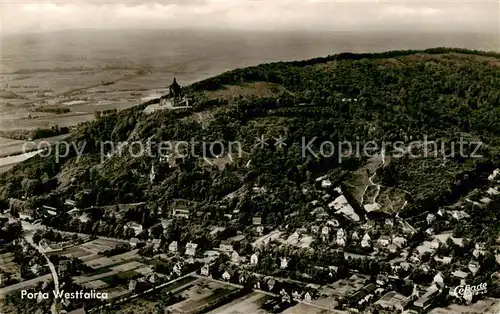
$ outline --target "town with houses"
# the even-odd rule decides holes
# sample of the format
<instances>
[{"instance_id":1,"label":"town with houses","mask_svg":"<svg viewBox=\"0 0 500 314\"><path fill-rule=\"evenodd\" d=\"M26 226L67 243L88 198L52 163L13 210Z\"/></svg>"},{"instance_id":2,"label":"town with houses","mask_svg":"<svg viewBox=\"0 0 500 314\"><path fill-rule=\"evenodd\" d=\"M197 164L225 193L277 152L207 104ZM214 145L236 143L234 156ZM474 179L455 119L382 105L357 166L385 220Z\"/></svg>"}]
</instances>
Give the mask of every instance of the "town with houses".
<instances>
[{"instance_id":1,"label":"town with houses","mask_svg":"<svg viewBox=\"0 0 500 314\"><path fill-rule=\"evenodd\" d=\"M406 219L379 211L375 205L359 206L341 186L333 186L327 175L317 178L315 184L303 189L302 193L310 199L309 207L302 213L293 212L285 218L286 224L276 225L261 216L253 216L247 228L236 230L230 226L241 215L237 208L227 211L216 225L212 219L208 225L196 210L196 202L178 200L149 219L158 222L146 224L137 219L118 226L125 236L116 238L74 231L55 225L44 225L62 215L84 224L95 219L94 208L80 209L72 198L65 200L62 208L42 205L35 210L20 210L23 199L12 199L2 215L3 229L20 235L9 243L6 239L0 257L0 293L4 314L14 305L19 305L22 293L46 291L50 298L38 297L24 304L21 313L103 313L107 310L123 310L133 314L135 308L147 308L150 313L402 313L410 314L500 313L500 239L475 239L463 237L459 226L466 228L478 211L500 195L500 169L489 175L487 188L475 190L456 204L423 213L420 217ZM83 291L102 297L88 300L53 298L53 290ZM233 192L217 205L223 210L229 208L230 199L236 197ZM254 186L252 195L266 195L266 187ZM143 208L144 204L121 204L120 208Z\"/></svg>"}]
</instances>

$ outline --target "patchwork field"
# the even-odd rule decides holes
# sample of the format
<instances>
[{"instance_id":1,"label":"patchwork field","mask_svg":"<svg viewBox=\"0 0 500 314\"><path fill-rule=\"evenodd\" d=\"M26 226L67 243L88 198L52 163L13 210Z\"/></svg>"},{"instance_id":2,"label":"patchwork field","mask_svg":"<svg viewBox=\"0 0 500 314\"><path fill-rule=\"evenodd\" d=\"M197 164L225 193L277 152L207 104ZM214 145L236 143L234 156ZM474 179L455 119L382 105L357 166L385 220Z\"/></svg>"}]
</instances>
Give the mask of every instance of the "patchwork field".
<instances>
[{"instance_id":1,"label":"patchwork field","mask_svg":"<svg viewBox=\"0 0 500 314\"><path fill-rule=\"evenodd\" d=\"M118 243L114 241L107 240L101 239L96 239L89 242L84 243L70 248L60 253L60 254L69 258L78 258L83 261L87 262L93 259L99 258L99 254L106 251L110 250L116 247Z\"/></svg>"},{"instance_id":2,"label":"patchwork field","mask_svg":"<svg viewBox=\"0 0 500 314\"><path fill-rule=\"evenodd\" d=\"M86 265L92 268L97 269L111 266L117 264L132 260L136 258L138 258L137 251L138 250L133 250L135 251L132 251L117 255L110 257L102 257L92 260L85 262Z\"/></svg>"},{"instance_id":3,"label":"patchwork field","mask_svg":"<svg viewBox=\"0 0 500 314\"><path fill-rule=\"evenodd\" d=\"M13 274L20 270L18 264L14 262L14 253L9 252L9 253L0 254L0 269L4 272L12 274Z\"/></svg>"},{"instance_id":4,"label":"patchwork field","mask_svg":"<svg viewBox=\"0 0 500 314\"><path fill-rule=\"evenodd\" d=\"M231 286L227 286L221 283L204 280L199 280L196 284L181 293L182 297L186 299L169 307L168 310L174 313L191 313L202 308L208 304L236 290L237 288Z\"/></svg>"},{"instance_id":5,"label":"patchwork field","mask_svg":"<svg viewBox=\"0 0 500 314\"><path fill-rule=\"evenodd\" d=\"M299 314L297 313L304 314L329 314L333 312L327 310L314 307L306 304L300 303L290 308L289 308L282 312L282 314Z\"/></svg>"},{"instance_id":6,"label":"patchwork field","mask_svg":"<svg viewBox=\"0 0 500 314\"><path fill-rule=\"evenodd\" d=\"M260 307L270 298L267 295L254 292L244 296L212 311L208 312L208 314L246 314L250 313L261 314L267 314L268 312Z\"/></svg>"}]
</instances>

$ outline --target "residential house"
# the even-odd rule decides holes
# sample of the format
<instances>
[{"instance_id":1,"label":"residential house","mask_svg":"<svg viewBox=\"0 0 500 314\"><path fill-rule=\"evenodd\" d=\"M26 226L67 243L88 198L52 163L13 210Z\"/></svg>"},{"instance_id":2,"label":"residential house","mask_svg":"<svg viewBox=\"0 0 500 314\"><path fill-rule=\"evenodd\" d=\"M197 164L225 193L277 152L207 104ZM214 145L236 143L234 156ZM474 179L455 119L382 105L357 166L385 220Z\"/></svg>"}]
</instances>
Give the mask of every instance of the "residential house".
<instances>
[{"instance_id":1,"label":"residential house","mask_svg":"<svg viewBox=\"0 0 500 314\"><path fill-rule=\"evenodd\" d=\"M322 182L320 181L324 180L328 177L327 175L323 175L323 176L318 177L314 180L317 182Z\"/></svg>"},{"instance_id":2,"label":"residential house","mask_svg":"<svg viewBox=\"0 0 500 314\"><path fill-rule=\"evenodd\" d=\"M166 230L170 224L171 223L170 220L166 219L160 219L160 224L161 222L162 227L164 230L164 234L168 231Z\"/></svg>"},{"instance_id":3,"label":"residential house","mask_svg":"<svg viewBox=\"0 0 500 314\"><path fill-rule=\"evenodd\" d=\"M124 228L126 231L131 229L132 231L133 229L134 233L136 236L140 234L143 230L143 229L142 225L131 221L132 222L128 222L124 227Z\"/></svg>"},{"instance_id":4,"label":"residential house","mask_svg":"<svg viewBox=\"0 0 500 314\"><path fill-rule=\"evenodd\" d=\"M426 221L428 225L430 225L434 222L436 218L434 214L429 213L426 217Z\"/></svg>"},{"instance_id":5,"label":"residential house","mask_svg":"<svg viewBox=\"0 0 500 314\"><path fill-rule=\"evenodd\" d=\"M231 276L229 272L227 271L225 271L222 276L222 277L225 281L229 281L231 278Z\"/></svg>"},{"instance_id":6,"label":"residential house","mask_svg":"<svg viewBox=\"0 0 500 314\"><path fill-rule=\"evenodd\" d=\"M339 195L335 200L328 204L328 208L333 208L336 212L336 214L342 214L345 218L355 222L359 222L360 218L358 214L354 211L354 209L349 203L347 199L344 195Z\"/></svg>"},{"instance_id":7,"label":"residential house","mask_svg":"<svg viewBox=\"0 0 500 314\"><path fill-rule=\"evenodd\" d=\"M248 276L247 276L243 274L241 276L240 274L239 283L239 284L244 285L248 280Z\"/></svg>"},{"instance_id":8,"label":"residential house","mask_svg":"<svg viewBox=\"0 0 500 314\"><path fill-rule=\"evenodd\" d=\"M441 243L439 239L438 238L434 238L430 243L430 248L434 250L436 250L440 247Z\"/></svg>"},{"instance_id":9,"label":"residential house","mask_svg":"<svg viewBox=\"0 0 500 314\"><path fill-rule=\"evenodd\" d=\"M398 248L395 244L392 243L387 246L388 251L392 254L395 254L397 252Z\"/></svg>"},{"instance_id":10,"label":"residential house","mask_svg":"<svg viewBox=\"0 0 500 314\"><path fill-rule=\"evenodd\" d=\"M169 246L169 252L174 253L174 254L178 252L178 242L176 241L172 241Z\"/></svg>"},{"instance_id":11,"label":"residential house","mask_svg":"<svg viewBox=\"0 0 500 314\"><path fill-rule=\"evenodd\" d=\"M338 267L336 266L330 266L328 267L330 271L329 274L329 276L332 277L338 272Z\"/></svg>"},{"instance_id":12,"label":"residential house","mask_svg":"<svg viewBox=\"0 0 500 314\"><path fill-rule=\"evenodd\" d=\"M280 292L281 297L281 301L284 302L291 303L292 299L291 295L287 292L285 291L287 290L282 289Z\"/></svg>"},{"instance_id":13,"label":"residential house","mask_svg":"<svg viewBox=\"0 0 500 314\"><path fill-rule=\"evenodd\" d=\"M432 304L433 298L439 293L439 289L435 286L434 285L429 287L426 291L424 295L417 299L414 303L414 305L417 309L419 313L423 313L428 311Z\"/></svg>"},{"instance_id":14,"label":"residential house","mask_svg":"<svg viewBox=\"0 0 500 314\"><path fill-rule=\"evenodd\" d=\"M132 280L129 281L128 290L130 291L134 291L137 285L137 281L132 279Z\"/></svg>"},{"instance_id":15,"label":"residential house","mask_svg":"<svg viewBox=\"0 0 500 314\"><path fill-rule=\"evenodd\" d=\"M475 249L480 250L484 250L486 249L486 245L485 242L476 242L474 246Z\"/></svg>"},{"instance_id":16,"label":"residential house","mask_svg":"<svg viewBox=\"0 0 500 314\"><path fill-rule=\"evenodd\" d=\"M235 251L233 251L231 255L231 259L233 263L238 263L240 262L240 258L239 254Z\"/></svg>"},{"instance_id":17,"label":"residential house","mask_svg":"<svg viewBox=\"0 0 500 314\"><path fill-rule=\"evenodd\" d=\"M182 274L182 264L178 262L174 265L173 270L173 272L179 276Z\"/></svg>"},{"instance_id":18,"label":"residential house","mask_svg":"<svg viewBox=\"0 0 500 314\"><path fill-rule=\"evenodd\" d=\"M257 234L262 235L264 231L264 227L260 225L259 225L255 227L255 230Z\"/></svg>"},{"instance_id":19,"label":"residential house","mask_svg":"<svg viewBox=\"0 0 500 314\"><path fill-rule=\"evenodd\" d=\"M323 181L322 179L321 186L323 188L330 188L332 184L330 180L328 179L324 179Z\"/></svg>"},{"instance_id":20,"label":"residential house","mask_svg":"<svg viewBox=\"0 0 500 314\"><path fill-rule=\"evenodd\" d=\"M157 274L153 273L153 274L149 276L148 281L153 284L155 284L157 281L159 277Z\"/></svg>"},{"instance_id":21,"label":"residential house","mask_svg":"<svg viewBox=\"0 0 500 314\"><path fill-rule=\"evenodd\" d=\"M475 275L478 272L480 267L478 263L472 262L471 261L468 265L468 270L473 274L471 275Z\"/></svg>"},{"instance_id":22,"label":"residential house","mask_svg":"<svg viewBox=\"0 0 500 314\"><path fill-rule=\"evenodd\" d=\"M357 240L359 239L359 235L357 231L354 231L351 236L353 240Z\"/></svg>"},{"instance_id":23,"label":"residential house","mask_svg":"<svg viewBox=\"0 0 500 314\"><path fill-rule=\"evenodd\" d=\"M280 268L282 269L286 269L288 266L288 259L286 257L282 257L281 259Z\"/></svg>"},{"instance_id":24,"label":"residential house","mask_svg":"<svg viewBox=\"0 0 500 314\"><path fill-rule=\"evenodd\" d=\"M371 239L368 233L365 233L365 234L362 239L361 244L362 247L367 248L365 247L370 247L371 245Z\"/></svg>"},{"instance_id":25,"label":"residential house","mask_svg":"<svg viewBox=\"0 0 500 314\"><path fill-rule=\"evenodd\" d=\"M251 265L257 265L258 263L258 255L259 254L255 253L251 255L250 262Z\"/></svg>"},{"instance_id":26,"label":"residential house","mask_svg":"<svg viewBox=\"0 0 500 314\"><path fill-rule=\"evenodd\" d=\"M172 216L174 217L181 218L185 218L185 219L189 218L190 212L190 210L188 209L183 209L176 208L172 209Z\"/></svg>"},{"instance_id":27,"label":"residential house","mask_svg":"<svg viewBox=\"0 0 500 314\"><path fill-rule=\"evenodd\" d=\"M160 249L160 245L161 241L160 239L152 239L151 244L153 245L153 249L154 251L158 251Z\"/></svg>"},{"instance_id":28,"label":"residential house","mask_svg":"<svg viewBox=\"0 0 500 314\"><path fill-rule=\"evenodd\" d=\"M38 275L39 271L40 273L41 267L39 264L34 264L31 268L31 271L34 275ZM1 281L0 283L1 285Z\"/></svg>"},{"instance_id":29,"label":"residential house","mask_svg":"<svg viewBox=\"0 0 500 314\"><path fill-rule=\"evenodd\" d=\"M492 174L488 176L488 180L493 181L499 176L500 176L500 169L495 169Z\"/></svg>"},{"instance_id":30,"label":"residential house","mask_svg":"<svg viewBox=\"0 0 500 314\"><path fill-rule=\"evenodd\" d=\"M397 236L392 239L392 243L398 247L400 249L404 248L407 244L407 242L406 238L399 236Z\"/></svg>"},{"instance_id":31,"label":"residential house","mask_svg":"<svg viewBox=\"0 0 500 314\"><path fill-rule=\"evenodd\" d=\"M267 189L264 187L260 187L255 185L252 189L253 192L257 194L263 194L267 192Z\"/></svg>"},{"instance_id":32,"label":"residential house","mask_svg":"<svg viewBox=\"0 0 500 314\"><path fill-rule=\"evenodd\" d=\"M272 278L271 278L267 280L267 284L269 291L272 291L274 289L276 282L276 280Z\"/></svg>"},{"instance_id":33,"label":"residential house","mask_svg":"<svg viewBox=\"0 0 500 314\"><path fill-rule=\"evenodd\" d=\"M130 246L132 247L136 247L139 242L140 244L140 240L137 238L131 238L129 241Z\"/></svg>"},{"instance_id":34,"label":"residential house","mask_svg":"<svg viewBox=\"0 0 500 314\"><path fill-rule=\"evenodd\" d=\"M321 234L322 234L322 238L324 241L328 240L329 236L329 228L328 226L324 226L322 229Z\"/></svg>"},{"instance_id":35,"label":"residential house","mask_svg":"<svg viewBox=\"0 0 500 314\"><path fill-rule=\"evenodd\" d=\"M262 218L260 216L256 216L252 218L252 221L253 225L261 225L262 223Z\"/></svg>"},{"instance_id":36,"label":"residential house","mask_svg":"<svg viewBox=\"0 0 500 314\"><path fill-rule=\"evenodd\" d=\"M260 281L256 281L254 285L254 289L256 289L260 290L261 288Z\"/></svg>"},{"instance_id":37,"label":"residential house","mask_svg":"<svg viewBox=\"0 0 500 314\"><path fill-rule=\"evenodd\" d=\"M343 238L345 237L345 233L343 229L341 228L337 230L337 236L336 234L337 239L339 238Z\"/></svg>"},{"instance_id":38,"label":"residential house","mask_svg":"<svg viewBox=\"0 0 500 314\"><path fill-rule=\"evenodd\" d=\"M337 245L342 247L346 245L346 239L345 237L346 235L343 229L341 228L337 230L337 236L336 241Z\"/></svg>"},{"instance_id":39,"label":"residential house","mask_svg":"<svg viewBox=\"0 0 500 314\"><path fill-rule=\"evenodd\" d=\"M322 196L321 199L325 202L327 202L331 197L331 195L330 194L326 194Z\"/></svg>"},{"instance_id":40,"label":"residential house","mask_svg":"<svg viewBox=\"0 0 500 314\"><path fill-rule=\"evenodd\" d=\"M500 194L500 190L499 192L497 187L493 188L490 187L486 192L487 194L491 196L498 195Z\"/></svg>"},{"instance_id":41,"label":"residential house","mask_svg":"<svg viewBox=\"0 0 500 314\"><path fill-rule=\"evenodd\" d=\"M232 253L233 251L234 250L232 245L222 244L220 244L219 249L222 253L228 254L228 255Z\"/></svg>"},{"instance_id":42,"label":"residential house","mask_svg":"<svg viewBox=\"0 0 500 314\"><path fill-rule=\"evenodd\" d=\"M300 235L296 230L287 240L288 243L297 243L299 241Z\"/></svg>"},{"instance_id":43,"label":"residential house","mask_svg":"<svg viewBox=\"0 0 500 314\"><path fill-rule=\"evenodd\" d=\"M346 245L346 241L345 237L341 237L343 238L337 238L336 241L337 246L344 247Z\"/></svg>"},{"instance_id":44,"label":"residential house","mask_svg":"<svg viewBox=\"0 0 500 314\"><path fill-rule=\"evenodd\" d=\"M491 203L492 199L487 197L484 197L480 199L480 202L484 204L488 204Z\"/></svg>"},{"instance_id":45,"label":"residential house","mask_svg":"<svg viewBox=\"0 0 500 314\"><path fill-rule=\"evenodd\" d=\"M452 218L454 218L456 220L460 220L471 217L470 216L470 215L463 211L452 211Z\"/></svg>"},{"instance_id":46,"label":"residential house","mask_svg":"<svg viewBox=\"0 0 500 314\"><path fill-rule=\"evenodd\" d=\"M452 274L454 277L459 279L461 284L461 285L465 285L465 280L468 276L468 273L467 273L463 271L457 270L452 273Z\"/></svg>"},{"instance_id":47,"label":"residential house","mask_svg":"<svg viewBox=\"0 0 500 314\"><path fill-rule=\"evenodd\" d=\"M225 227L211 227L210 235L215 237L216 236L226 229Z\"/></svg>"},{"instance_id":48,"label":"residential house","mask_svg":"<svg viewBox=\"0 0 500 314\"><path fill-rule=\"evenodd\" d=\"M64 277L67 275L68 271L68 262L66 261L59 261L59 263L58 267L57 272L59 275L59 276Z\"/></svg>"},{"instance_id":49,"label":"residential house","mask_svg":"<svg viewBox=\"0 0 500 314\"><path fill-rule=\"evenodd\" d=\"M382 236L378 239L377 240L377 246L380 247L387 247L390 243L390 237L388 236Z\"/></svg>"},{"instance_id":50,"label":"residential house","mask_svg":"<svg viewBox=\"0 0 500 314\"><path fill-rule=\"evenodd\" d=\"M76 201L70 199L66 199L64 203L66 205L72 208L74 208L76 205Z\"/></svg>"},{"instance_id":51,"label":"residential house","mask_svg":"<svg viewBox=\"0 0 500 314\"><path fill-rule=\"evenodd\" d=\"M196 247L197 249L198 244L189 242L189 243L186 244L185 251L185 255L191 256L195 256L196 252Z\"/></svg>"},{"instance_id":52,"label":"residential house","mask_svg":"<svg viewBox=\"0 0 500 314\"><path fill-rule=\"evenodd\" d=\"M312 301L312 297L310 293L308 292L306 292L304 296L304 302L306 302L310 303Z\"/></svg>"},{"instance_id":53,"label":"residential house","mask_svg":"<svg viewBox=\"0 0 500 314\"><path fill-rule=\"evenodd\" d=\"M480 256L484 255L488 252L485 249L485 243L476 243L472 254L473 254L474 257L477 258Z\"/></svg>"},{"instance_id":54,"label":"residential house","mask_svg":"<svg viewBox=\"0 0 500 314\"><path fill-rule=\"evenodd\" d=\"M210 265L206 264L201 268L200 274L204 276L209 276L209 266Z\"/></svg>"},{"instance_id":55,"label":"residential house","mask_svg":"<svg viewBox=\"0 0 500 314\"><path fill-rule=\"evenodd\" d=\"M411 264L406 262L402 262L400 265L402 269L405 269L403 270L407 271L411 268Z\"/></svg>"},{"instance_id":56,"label":"residential house","mask_svg":"<svg viewBox=\"0 0 500 314\"><path fill-rule=\"evenodd\" d=\"M443 257L441 258L437 256L436 257L435 255L434 260L443 264L450 264L452 260L452 257Z\"/></svg>"},{"instance_id":57,"label":"residential house","mask_svg":"<svg viewBox=\"0 0 500 314\"><path fill-rule=\"evenodd\" d=\"M376 283L380 286L384 286L389 282L389 278L387 276L380 274L378 275L377 275L376 279Z\"/></svg>"},{"instance_id":58,"label":"residential house","mask_svg":"<svg viewBox=\"0 0 500 314\"><path fill-rule=\"evenodd\" d=\"M374 307L379 310L386 311L390 311L390 313L402 313L406 308L410 300L405 296L398 293L394 291L388 291L384 296L374 303Z\"/></svg>"},{"instance_id":59,"label":"residential house","mask_svg":"<svg viewBox=\"0 0 500 314\"><path fill-rule=\"evenodd\" d=\"M441 273L439 271L439 273L435 275L433 279L433 283L440 287L444 287L444 279Z\"/></svg>"}]
</instances>

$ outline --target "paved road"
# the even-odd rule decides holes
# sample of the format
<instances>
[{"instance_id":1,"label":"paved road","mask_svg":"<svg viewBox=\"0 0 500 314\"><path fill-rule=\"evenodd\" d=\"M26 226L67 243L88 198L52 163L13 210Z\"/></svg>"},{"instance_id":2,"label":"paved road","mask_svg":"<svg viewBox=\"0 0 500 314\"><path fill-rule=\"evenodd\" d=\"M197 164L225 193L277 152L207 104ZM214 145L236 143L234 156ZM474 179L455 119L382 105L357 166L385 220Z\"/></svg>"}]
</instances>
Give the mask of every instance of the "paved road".
<instances>
[{"instance_id":1,"label":"paved road","mask_svg":"<svg viewBox=\"0 0 500 314\"><path fill-rule=\"evenodd\" d=\"M50 260L48 256L46 255L44 250L41 246L37 245L33 242L33 236L34 230L29 231L31 232L25 232L25 238L27 242L41 254L42 254L47 261L49 268L51 271L52 278L54 283L54 290L56 294L59 294L59 284L58 275L56 269L54 265ZM58 302L57 298L54 298L54 302L51 307L51 313L54 314L58 314L57 306Z\"/></svg>"}]
</instances>

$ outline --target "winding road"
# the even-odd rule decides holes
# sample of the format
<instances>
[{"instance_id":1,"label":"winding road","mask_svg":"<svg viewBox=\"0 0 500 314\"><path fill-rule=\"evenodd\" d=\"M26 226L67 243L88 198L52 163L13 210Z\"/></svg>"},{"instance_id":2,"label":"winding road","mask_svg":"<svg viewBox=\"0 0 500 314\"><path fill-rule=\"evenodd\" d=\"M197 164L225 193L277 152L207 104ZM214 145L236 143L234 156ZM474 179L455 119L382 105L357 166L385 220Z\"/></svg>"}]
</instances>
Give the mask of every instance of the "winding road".
<instances>
[{"instance_id":1,"label":"winding road","mask_svg":"<svg viewBox=\"0 0 500 314\"><path fill-rule=\"evenodd\" d=\"M45 254L45 250L40 246L36 244L33 242L34 228L30 228L32 229L25 229L25 230L29 231L24 233L24 237L27 242L41 254L42 254L47 261L49 268L51 272L54 284L54 290L56 294L59 294L59 280L57 272L54 264L50 261L49 257ZM57 307L58 302L57 298L54 298L54 302L51 307L51 313L54 314L58 314Z\"/></svg>"}]
</instances>

